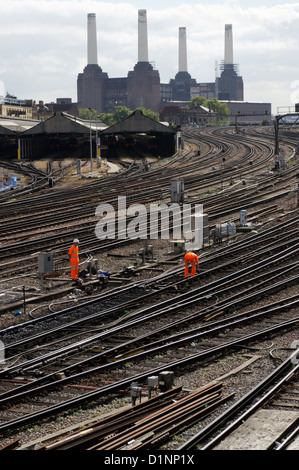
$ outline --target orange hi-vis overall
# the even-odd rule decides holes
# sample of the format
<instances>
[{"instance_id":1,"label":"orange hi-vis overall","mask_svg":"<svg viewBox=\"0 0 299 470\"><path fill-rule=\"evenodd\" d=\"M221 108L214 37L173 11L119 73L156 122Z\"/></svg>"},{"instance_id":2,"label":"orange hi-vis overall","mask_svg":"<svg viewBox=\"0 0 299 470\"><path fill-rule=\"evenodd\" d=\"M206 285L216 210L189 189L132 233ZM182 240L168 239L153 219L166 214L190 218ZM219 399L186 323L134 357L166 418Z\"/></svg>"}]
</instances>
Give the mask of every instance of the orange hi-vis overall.
<instances>
[{"instance_id":1,"label":"orange hi-vis overall","mask_svg":"<svg viewBox=\"0 0 299 470\"><path fill-rule=\"evenodd\" d=\"M71 275L72 279L77 279L79 267L79 247L74 245L72 245L69 250L70 261L71 267Z\"/></svg>"},{"instance_id":2,"label":"orange hi-vis overall","mask_svg":"<svg viewBox=\"0 0 299 470\"><path fill-rule=\"evenodd\" d=\"M185 259L185 277L188 277L189 273L189 265L191 265L191 277L195 276L196 272L196 267L198 264L198 259L197 255L191 252L187 253L186 252Z\"/></svg>"}]
</instances>

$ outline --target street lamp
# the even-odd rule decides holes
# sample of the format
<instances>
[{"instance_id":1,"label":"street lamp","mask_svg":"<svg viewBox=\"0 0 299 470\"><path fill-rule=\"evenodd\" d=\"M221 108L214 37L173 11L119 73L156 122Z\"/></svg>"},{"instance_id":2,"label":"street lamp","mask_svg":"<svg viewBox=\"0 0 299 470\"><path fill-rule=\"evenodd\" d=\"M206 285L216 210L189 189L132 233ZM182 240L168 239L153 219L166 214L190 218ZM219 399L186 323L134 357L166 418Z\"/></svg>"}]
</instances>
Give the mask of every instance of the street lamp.
<instances>
[{"instance_id":1,"label":"street lamp","mask_svg":"<svg viewBox=\"0 0 299 470\"><path fill-rule=\"evenodd\" d=\"M92 138L91 121L91 108L87 108L89 109L89 113L90 129L90 159L91 173L93 170L92 153Z\"/></svg>"}]
</instances>

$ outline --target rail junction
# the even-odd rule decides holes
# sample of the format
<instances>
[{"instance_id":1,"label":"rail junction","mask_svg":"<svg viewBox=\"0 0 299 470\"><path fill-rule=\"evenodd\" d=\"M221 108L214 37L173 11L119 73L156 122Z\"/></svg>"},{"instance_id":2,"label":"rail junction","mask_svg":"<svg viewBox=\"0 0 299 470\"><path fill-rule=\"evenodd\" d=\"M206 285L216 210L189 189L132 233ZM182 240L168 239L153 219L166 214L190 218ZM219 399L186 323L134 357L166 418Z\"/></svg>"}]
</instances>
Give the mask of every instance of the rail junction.
<instances>
[{"instance_id":1,"label":"rail junction","mask_svg":"<svg viewBox=\"0 0 299 470\"><path fill-rule=\"evenodd\" d=\"M118 172L83 179L73 171L77 163L69 159L48 159L42 170L37 162L6 162L7 167L21 176L25 183L9 192L0 193L1 236L0 253L0 340L4 343L5 360L0 369L0 442L3 449L70 450L134 450L272 449L298 448L298 366L297 361L299 309L298 279L299 275L298 130L280 132L280 148L284 155L284 165L274 169L275 137L271 127L251 127L243 135L230 128L183 128L184 149L171 157L150 162L145 166L143 157L118 162ZM199 271L194 278L184 278L184 251L173 239L99 240L95 234L97 204L105 203L117 208L118 195L126 195L127 204L171 203L170 181L184 180L184 203L202 204L209 221L209 236L199 251ZM74 237L80 238L80 266L89 272L80 287L72 285L66 253ZM54 272L44 276L42 285L37 275L38 255L42 252L55 252ZM261 433L261 422L271 424L270 407L275 407L281 426ZM96 258L102 271L110 272L108 283L89 269ZM217 231L229 223L238 228L228 236ZM240 213L247 210L247 226L240 226ZM26 433L34 425L35 433Z\"/></svg>"}]
</instances>

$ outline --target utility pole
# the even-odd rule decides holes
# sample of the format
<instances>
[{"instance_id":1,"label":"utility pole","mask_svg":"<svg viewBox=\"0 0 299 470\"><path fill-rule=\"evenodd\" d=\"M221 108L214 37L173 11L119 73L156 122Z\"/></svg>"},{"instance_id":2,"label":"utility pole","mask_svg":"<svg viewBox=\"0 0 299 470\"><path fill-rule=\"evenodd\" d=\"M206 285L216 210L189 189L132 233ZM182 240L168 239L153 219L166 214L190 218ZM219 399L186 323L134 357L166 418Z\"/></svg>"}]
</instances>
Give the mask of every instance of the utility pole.
<instances>
[{"instance_id":1,"label":"utility pole","mask_svg":"<svg viewBox=\"0 0 299 470\"><path fill-rule=\"evenodd\" d=\"M279 121L281 118L281 116L276 116L274 124L275 136L275 155L278 155L279 153Z\"/></svg>"}]
</instances>

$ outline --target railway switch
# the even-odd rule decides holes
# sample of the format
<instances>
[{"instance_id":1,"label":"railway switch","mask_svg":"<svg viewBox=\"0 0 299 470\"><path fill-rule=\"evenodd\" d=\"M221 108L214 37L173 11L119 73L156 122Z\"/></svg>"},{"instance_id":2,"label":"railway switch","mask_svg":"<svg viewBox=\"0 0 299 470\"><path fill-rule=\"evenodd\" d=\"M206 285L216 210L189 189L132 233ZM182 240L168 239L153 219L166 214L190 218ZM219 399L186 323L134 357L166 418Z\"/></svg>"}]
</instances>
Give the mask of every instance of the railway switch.
<instances>
[{"instance_id":1,"label":"railway switch","mask_svg":"<svg viewBox=\"0 0 299 470\"><path fill-rule=\"evenodd\" d=\"M185 240L170 240L170 242L173 246L173 253L176 254L183 253L185 250Z\"/></svg>"},{"instance_id":2,"label":"railway switch","mask_svg":"<svg viewBox=\"0 0 299 470\"><path fill-rule=\"evenodd\" d=\"M148 377L147 384L148 382L148 398L151 398L151 393L152 389L158 388L159 384L159 377L157 376L150 376L152 377Z\"/></svg>"},{"instance_id":3,"label":"railway switch","mask_svg":"<svg viewBox=\"0 0 299 470\"><path fill-rule=\"evenodd\" d=\"M136 402L136 400L138 397L141 403L141 395L142 387L138 386L137 384L133 382L131 385L131 391L132 405L134 406Z\"/></svg>"},{"instance_id":4,"label":"railway switch","mask_svg":"<svg viewBox=\"0 0 299 470\"><path fill-rule=\"evenodd\" d=\"M172 371L164 371L159 374L159 387L161 391L165 391L171 389L171 388L174 383L174 372Z\"/></svg>"},{"instance_id":5,"label":"railway switch","mask_svg":"<svg viewBox=\"0 0 299 470\"><path fill-rule=\"evenodd\" d=\"M38 275L40 276L41 282L41 289L44 290L44 280L43 276L48 273L52 273L54 269L54 256L53 252L48 252L50 253L39 253L38 256Z\"/></svg>"},{"instance_id":6,"label":"railway switch","mask_svg":"<svg viewBox=\"0 0 299 470\"><path fill-rule=\"evenodd\" d=\"M53 261L54 259L53 252L49 252L51 253L39 253L38 258L38 272L41 274L45 274L53 272L54 267L54 263Z\"/></svg>"},{"instance_id":7,"label":"railway switch","mask_svg":"<svg viewBox=\"0 0 299 470\"><path fill-rule=\"evenodd\" d=\"M139 256L142 258L141 265L144 265L145 263L145 249L143 248L139 250L138 255Z\"/></svg>"},{"instance_id":8,"label":"railway switch","mask_svg":"<svg viewBox=\"0 0 299 470\"><path fill-rule=\"evenodd\" d=\"M154 252L153 245L148 245L146 249L146 254L151 256L152 262L154 259Z\"/></svg>"},{"instance_id":9,"label":"railway switch","mask_svg":"<svg viewBox=\"0 0 299 470\"><path fill-rule=\"evenodd\" d=\"M240 213L240 226L247 226L247 210L241 210Z\"/></svg>"}]
</instances>

